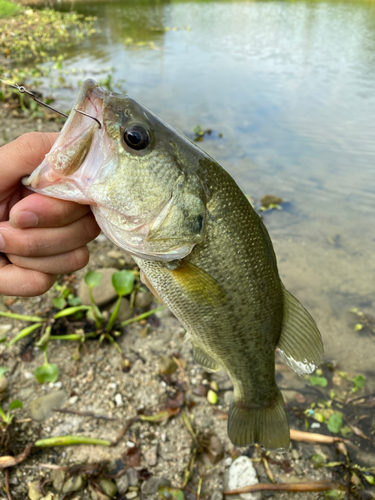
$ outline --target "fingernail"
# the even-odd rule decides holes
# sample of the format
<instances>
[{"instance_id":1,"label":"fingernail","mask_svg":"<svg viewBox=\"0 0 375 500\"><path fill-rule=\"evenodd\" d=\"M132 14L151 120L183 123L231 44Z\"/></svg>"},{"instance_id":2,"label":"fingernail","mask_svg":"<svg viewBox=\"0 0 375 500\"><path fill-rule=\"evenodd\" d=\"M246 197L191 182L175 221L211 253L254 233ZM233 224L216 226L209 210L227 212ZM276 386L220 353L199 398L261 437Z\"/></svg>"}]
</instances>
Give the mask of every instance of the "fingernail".
<instances>
[{"instance_id":1,"label":"fingernail","mask_svg":"<svg viewBox=\"0 0 375 500\"><path fill-rule=\"evenodd\" d=\"M0 252L4 250L5 248L5 242L3 237L0 233Z\"/></svg>"},{"instance_id":2,"label":"fingernail","mask_svg":"<svg viewBox=\"0 0 375 500\"><path fill-rule=\"evenodd\" d=\"M9 222L12 227L23 229L24 228L36 227L38 225L38 221L39 221L38 217L35 213L28 211L20 211L18 212L17 212L13 215L11 215Z\"/></svg>"}]
</instances>

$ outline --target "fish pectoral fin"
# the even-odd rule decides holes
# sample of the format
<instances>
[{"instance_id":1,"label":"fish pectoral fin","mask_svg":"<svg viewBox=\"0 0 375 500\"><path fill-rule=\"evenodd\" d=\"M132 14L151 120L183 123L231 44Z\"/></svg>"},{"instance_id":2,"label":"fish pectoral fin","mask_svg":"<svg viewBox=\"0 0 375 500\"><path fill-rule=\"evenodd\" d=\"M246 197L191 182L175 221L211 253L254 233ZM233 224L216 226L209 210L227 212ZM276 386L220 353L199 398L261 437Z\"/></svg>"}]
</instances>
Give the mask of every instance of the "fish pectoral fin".
<instances>
[{"instance_id":1,"label":"fish pectoral fin","mask_svg":"<svg viewBox=\"0 0 375 500\"><path fill-rule=\"evenodd\" d=\"M226 293L217 281L205 271L193 264L185 260L181 260L179 266L175 269L168 269L175 282L178 284L182 291L184 293L195 302L215 306L223 304L226 298Z\"/></svg>"},{"instance_id":2,"label":"fish pectoral fin","mask_svg":"<svg viewBox=\"0 0 375 500\"><path fill-rule=\"evenodd\" d=\"M146 275L143 271L144 270L140 270L140 278L141 282L147 286L147 287L156 298L165 305L163 300L162 300L157 292L151 283Z\"/></svg>"},{"instance_id":3,"label":"fish pectoral fin","mask_svg":"<svg viewBox=\"0 0 375 500\"><path fill-rule=\"evenodd\" d=\"M323 353L323 345L321 335L313 319L307 311L293 295L283 288L284 300L284 314L282 328L277 347L282 358L294 371L300 375L311 373L318 367L321 361Z\"/></svg>"},{"instance_id":4,"label":"fish pectoral fin","mask_svg":"<svg viewBox=\"0 0 375 500\"><path fill-rule=\"evenodd\" d=\"M202 349L193 343L192 342L193 348L193 356L195 361L199 364L208 372L214 372L219 371L220 367L219 363Z\"/></svg>"}]
</instances>

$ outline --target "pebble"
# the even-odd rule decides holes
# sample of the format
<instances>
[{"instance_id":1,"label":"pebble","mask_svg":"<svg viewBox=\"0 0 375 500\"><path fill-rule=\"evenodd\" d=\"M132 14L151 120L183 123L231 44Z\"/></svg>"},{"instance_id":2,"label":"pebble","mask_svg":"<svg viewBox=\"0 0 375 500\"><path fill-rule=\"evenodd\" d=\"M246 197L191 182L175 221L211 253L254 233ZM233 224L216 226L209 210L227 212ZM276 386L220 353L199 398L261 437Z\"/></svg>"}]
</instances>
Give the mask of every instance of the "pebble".
<instances>
[{"instance_id":1,"label":"pebble","mask_svg":"<svg viewBox=\"0 0 375 500\"><path fill-rule=\"evenodd\" d=\"M123 406L123 399L121 393L117 393L114 398L115 400L116 406L119 407Z\"/></svg>"},{"instance_id":2,"label":"pebble","mask_svg":"<svg viewBox=\"0 0 375 500\"><path fill-rule=\"evenodd\" d=\"M138 484L138 475L135 469L133 468L129 468L126 473L127 475L128 481L130 486L137 486Z\"/></svg>"},{"instance_id":3,"label":"pebble","mask_svg":"<svg viewBox=\"0 0 375 500\"><path fill-rule=\"evenodd\" d=\"M116 299L117 295L115 290L112 284L112 275L119 270L118 269L110 267L112 268L101 268L94 270L102 274L102 279L99 285L92 289L94 299L96 303L99 307ZM85 283L84 279L82 279L79 286L78 292L78 296L81 300L83 305L91 305L89 293L89 288Z\"/></svg>"},{"instance_id":4,"label":"pebble","mask_svg":"<svg viewBox=\"0 0 375 500\"><path fill-rule=\"evenodd\" d=\"M133 500L138 497L138 492L136 491L131 491L133 492L128 492L126 496L127 500Z\"/></svg>"},{"instance_id":5,"label":"pebble","mask_svg":"<svg viewBox=\"0 0 375 500\"><path fill-rule=\"evenodd\" d=\"M64 404L67 399L67 393L63 390L59 390L40 397L34 400L30 404L30 412L32 419L38 421L42 421L48 418L52 413L52 408L60 408Z\"/></svg>"},{"instance_id":6,"label":"pebble","mask_svg":"<svg viewBox=\"0 0 375 500\"><path fill-rule=\"evenodd\" d=\"M64 494L72 492L77 491L83 487L84 483L82 476L76 476L66 477L64 471L57 469L52 471L50 476L53 482L53 486L55 490L59 492Z\"/></svg>"},{"instance_id":7,"label":"pebble","mask_svg":"<svg viewBox=\"0 0 375 500\"><path fill-rule=\"evenodd\" d=\"M0 379L0 392L5 392L8 387L8 379L4 376L3 375Z\"/></svg>"},{"instance_id":8,"label":"pebble","mask_svg":"<svg viewBox=\"0 0 375 500\"><path fill-rule=\"evenodd\" d=\"M154 476L146 480L142 485L141 490L144 495L151 495L157 493L160 486L169 486L172 484L171 483L168 479Z\"/></svg>"},{"instance_id":9,"label":"pebble","mask_svg":"<svg viewBox=\"0 0 375 500\"><path fill-rule=\"evenodd\" d=\"M134 309L130 306L130 301L124 297L122 297L119 308L118 315L116 319L121 322L131 318L133 314ZM115 310L116 306L116 302L110 307L109 312L111 313Z\"/></svg>"},{"instance_id":10,"label":"pebble","mask_svg":"<svg viewBox=\"0 0 375 500\"><path fill-rule=\"evenodd\" d=\"M108 479L101 479L99 483L100 487L102 488L104 492L109 498L113 498L116 495L117 491L117 487L115 483L112 480Z\"/></svg>"},{"instance_id":11,"label":"pebble","mask_svg":"<svg viewBox=\"0 0 375 500\"><path fill-rule=\"evenodd\" d=\"M216 464L220 461L221 461L224 455L224 449L222 444L216 435L211 435L210 438L208 448L206 453L209 459L212 464Z\"/></svg>"},{"instance_id":12,"label":"pebble","mask_svg":"<svg viewBox=\"0 0 375 500\"><path fill-rule=\"evenodd\" d=\"M123 474L123 475L116 479L116 483L117 489L119 494L122 495L126 493L129 487L129 482L128 478L126 474Z\"/></svg>"},{"instance_id":13,"label":"pebble","mask_svg":"<svg viewBox=\"0 0 375 500\"><path fill-rule=\"evenodd\" d=\"M68 403L71 405L72 405L76 404L78 400L78 396L76 395L74 396L73 396L68 399Z\"/></svg>"},{"instance_id":14,"label":"pebble","mask_svg":"<svg viewBox=\"0 0 375 500\"><path fill-rule=\"evenodd\" d=\"M159 370L161 374L165 374L170 375L174 373L177 369L177 365L175 361L169 356L163 356L158 359Z\"/></svg>"},{"instance_id":15,"label":"pebble","mask_svg":"<svg viewBox=\"0 0 375 500\"><path fill-rule=\"evenodd\" d=\"M294 447L291 451L292 458L295 460L298 460L300 457L298 450L297 451Z\"/></svg>"},{"instance_id":16,"label":"pebble","mask_svg":"<svg viewBox=\"0 0 375 500\"><path fill-rule=\"evenodd\" d=\"M232 463L229 469L227 490L237 489L258 483L257 475L251 460L245 456L240 456ZM238 496L244 500L259 500L261 497L261 492L255 493L243 493Z\"/></svg>"},{"instance_id":17,"label":"pebble","mask_svg":"<svg viewBox=\"0 0 375 500\"><path fill-rule=\"evenodd\" d=\"M145 459L145 460L149 466L155 466L157 463L157 453L158 447L155 445L154 445L146 451L144 455Z\"/></svg>"},{"instance_id":18,"label":"pebble","mask_svg":"<svg viewBox=\"0 0 375 500\"><path fill-rule=\"evenodd\" d=\"M168 461L173 459L175 455L176 451L176 447L174 442L166 442L160 444L159 453L162 459Z\"/></svg>"},{"instance_id":19,"label":"pebble","mask_svg":"<svg viewBox=\"0 0 375 500\"><path fill-rule=\"evenodd\" d=\"M139 308L145 308L149 306L153 299L153 294L149 291L141 291L137 293L135 300L135 306Z\"/></svg>"},{"instance_id":20,"label":"pebble","mask_svg":"<svg viewBox=\"0 0 375 500\"><path fill-rule=\"evenodd\" d=\"M223 496L221 492L219 491L215 491L211 496L210 500L223 500Z\"/></svg>"},{"instance_id":21,"label":"pebble","mask_svg":"<svg viewBox=\"0 0 375 500\"><path fill-rule=\"evenodd\" d=\"M12 325L10 324L2 324L4 325L0 325L0 339L4 339L9 331L12 329Z\"/></svg>"}]
</instances>

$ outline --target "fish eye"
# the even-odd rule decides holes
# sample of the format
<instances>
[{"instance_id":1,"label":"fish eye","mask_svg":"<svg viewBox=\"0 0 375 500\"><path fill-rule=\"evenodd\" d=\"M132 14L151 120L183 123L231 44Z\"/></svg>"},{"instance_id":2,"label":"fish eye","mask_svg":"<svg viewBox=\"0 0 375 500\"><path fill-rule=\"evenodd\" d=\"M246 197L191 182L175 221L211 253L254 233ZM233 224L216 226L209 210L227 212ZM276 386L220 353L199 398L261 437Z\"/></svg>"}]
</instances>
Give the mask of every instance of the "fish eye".
<instances>
[{"instance_id":1,"label":"fish eye","mask_svg":"<svg viewBox=\"0 0 375 500\"><path fill-rule=\"evenodd\" d=\"M125 129L123 136L125 143L131 148L135 150L142 150L146 148L150 143L150 136L147 130L140 125L131 125Z\"/></svg>"}]
</instances>

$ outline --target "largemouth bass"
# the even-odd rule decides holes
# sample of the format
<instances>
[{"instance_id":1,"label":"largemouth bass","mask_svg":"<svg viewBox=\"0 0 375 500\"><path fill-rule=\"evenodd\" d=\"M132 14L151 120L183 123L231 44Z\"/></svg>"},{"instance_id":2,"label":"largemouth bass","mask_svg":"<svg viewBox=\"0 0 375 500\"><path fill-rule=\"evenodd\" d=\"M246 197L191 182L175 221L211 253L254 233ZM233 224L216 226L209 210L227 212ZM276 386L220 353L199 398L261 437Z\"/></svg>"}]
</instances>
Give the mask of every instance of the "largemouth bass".
<instances>
[{"instance_id":1,"label":"largemouth bass","mask_svg":"<svg viewBox=\"0 0 375 500\"><path fill-rule=\"evenodd\" d=\"M132 254L140 268L144 282L171 310L187 330L187 339L192 343L195 360L208 371L215 371L223 366L233 383L234 393L229 412L228 436L235 445L248 445L257 442L271 449L283 449L289 445L289 428L283 399L275 381L275 350L277 346L285 362L300 374L311 373L319 364L323 351L321 336L312 318L299 302L284 288L279 276L273 247L265 226L231 176L205 152L134 99L104 90L92 80L87 80L80 89L74 108L95 117L96 121L73 110L55 144L42 163L24 183L35 191L53 197L89 204L103 232L115 243Z\"/></svg>"}]
</instances>

